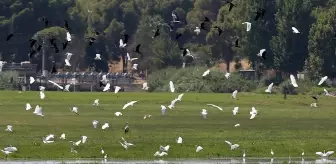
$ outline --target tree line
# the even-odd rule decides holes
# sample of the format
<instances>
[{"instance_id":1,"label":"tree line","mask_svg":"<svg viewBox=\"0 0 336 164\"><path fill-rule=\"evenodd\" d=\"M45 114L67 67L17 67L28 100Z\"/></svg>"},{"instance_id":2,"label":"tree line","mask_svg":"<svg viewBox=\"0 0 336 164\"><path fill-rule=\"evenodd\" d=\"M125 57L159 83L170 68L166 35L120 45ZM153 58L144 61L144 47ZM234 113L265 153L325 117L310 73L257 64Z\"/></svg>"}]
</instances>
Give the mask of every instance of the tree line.
<instances>
[{"instance_id":1,"label":"tree line","mask_svg":"<svg viewBox=\"0 0 336 164\"><path fill-rule=\"evenodd\" d=\"M187 63L186 67L193 65L212 66L218 62L224 62L239 61L247 58L251 63L253 68L258 70L273 69L279 72L294 73L305 71L311 78L315 79L325 75L336 78L336 16L336 0L233 0L234 7L229 11L229 4L223 0L92 0L88 1L78 0L0 0L0 36L4 39L0 39L0 60L12 62L28 61L29 45L29 39L34 37L40 42L46 37L55 37L60 45L66 35L66 31L62 26L63 20L68 20L72 37L72 41L68 47L58 53L53 53L52 48L46 47L48 67L55 60L59 67L64 67L65 52L70 52L74 54L71 59L72 67L70 69L94 67L97 71L107 71L107 61L124 59L127 52L133 57L138 57L139 69L152 71L170 67L182 67L181 48L188 48L192 53L196 61ZM221 28L223 32L220 36L215 28L204 30L198 35L193 31L203 21L206 16L212 21L212 27L217 26ZM126 49L120 49L118 44L123 34L129 34L129 41ZM169 28L169 23L172 19L172 11L177 14L182 23L174 25L174 29ZM95 36L95 31L100 31L105 34L96 36L96 42L89 46L85 37ZM254 20L258 7L266 10L264 17L258 21ZM256 55L262 48L267 50L267 59L263 60ZM143 55L136 54L132 51L140 43ZM33 63L41 63L41 53L32 58ZM49 19L51 24L46 29L42 20L43 16ZM246 31L246 26L242 22L252 22L252 27L250 31ZM158 26L160 30L160 36L152 38L154 31ZM13 33L14 37L9 41L5 40L7 33ZM94 60L96 52L101 54L103 60ZM296 27L301 33L293 34L291 27ZM238 38L240 47L233 46ZM176 40L176 33L183 34Z\"/></svg>"}]
</instances>

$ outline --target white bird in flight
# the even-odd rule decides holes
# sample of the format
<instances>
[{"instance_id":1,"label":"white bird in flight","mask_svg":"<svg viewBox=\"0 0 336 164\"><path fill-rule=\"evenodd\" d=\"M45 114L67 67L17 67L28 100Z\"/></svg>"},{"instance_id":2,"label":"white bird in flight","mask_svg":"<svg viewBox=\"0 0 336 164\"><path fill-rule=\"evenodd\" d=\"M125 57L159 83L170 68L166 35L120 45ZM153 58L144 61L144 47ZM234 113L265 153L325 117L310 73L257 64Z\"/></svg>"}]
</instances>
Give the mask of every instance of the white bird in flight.
<instances>
[{"instance_id":1,"label":"white bird in flight","mask_svg":"<svg viewBox=\"0 0 336 164\"><path fill-rule=\"evenodd\" d=\"M250 113L251 116L250 119L254 119L256 116L258 112L257 111L255 107L252 107L252 109Z\"/></svg>"},{"instance_id":2,"label":"white bird in flight","mask_svg":"<svg viewBox=\"0 0 336 164\"><path fill-rule=\"evenodd\" d=\"M210 69L208 69L208 70L204 72L202 76L204 77L208 75L210 73Z\"/></svg>"},{"instance_id":3,"label":"white bird in flight","mask_svg":"<svg viewBox=\"0 0 336 164\"><path fill-rule=\"evenodd\" d=\"M93 105L98 107L99 105L99 99L95 99Z\"/></svg>"},{"instance_id":4,"label":"white bird in flight","mask_svg":"<svg viewBox=\"0 0 336 164\"><path fill-rule=\"evenodd\" d=\"M169 153L165 152L156 151L154 155L154 156L158 156L161 157L165 155L169 155L167 154Z\"/></svg>"},{"instance_id":5,"label":"white bird in flight","mask_svg":"<svg viewBox=\"0 0 336 164\"><path fill-rule=\"evenodd\" d=\"M182 101L182 97L184 96L184 93L183 93L179 95L178 96L177 100L180 101Z\"/></svg>"},{"instance_id":6,"label":"white bird in flight","mask_svg":"<svg viewBox=\"0 0 336 164\"><path fill-rule=\"evenodd\" d=\"M270 152L273 157L274 155L274 153L272 149L271 148L271 152Z\"/></svg>"},{"instance_id":7,"label":"white bird in flight","mask_svg":"<svg viewBox=\"0 0 336 164\"><path fill-rule=\"evenodd\" d=\"M201 114L201 116L205 119L207 117L207 113L208 114L206 109L202 109Z\"/></svg>"},{"instance_id":8,"label":"white bird in flight","mask_svg":"<svg viewBox=\"0 0 336 164\"><path fill-rule=\"evenodd\" d=\"M271 83L265 91L267 93L271 93L271 91L273 87L273 83Z\"/></svg>"},{"instance_id":9,"label":"white bird in flight","mask_svg":"<svg viewBox=\"0 0 336 164\"><path fill-rule=\"evenodd\" d=\"M241 24L246 24L246 30L247 32L250 31L251 27L251 23L249 22L244 22Z\"/></svg>"},{"instance_id":10,"label":"white bird in flight","mask_svg":"<svg viewBox=\"0 0 336 164\"><path fill-rule=\"evenodd\" d=\"M162 115L165 115L166 111L167 108L163 105L161 105L161 111Z\"/></svg>"},{"instance_id":11,"label":"white bird in flight","mask_svg":"<svg viewBox=\"0 0 336 164\"><path fill-rule=\"evenodd\" d=\"M257 55L257 56L262 57L265 61L266 59L266 49L261 49Z\"/></svg>"},{"instance_id":12,"label":"white bird in flight","mask_svg":"<svg viewBox=\"0 0 336 164\"><path fill-rule=\"evenodd\" d=\"M108 125L110 124L106 123L101 127L103 130L108 128L110 126Z\"/></svg>"},{"instance_id":13,"label":"white bird in flight","mask_svg":"<svg viewBox=\"0 0 336 164\"><path fill-rule=\"evenodd\" d=\"M222 111L223 109L220 107L213 104L208 104L206 105L214 107Z\"/></svg>"},{"instance_id":14,"label":"white bird in flight","mask_svg":"<svg viewBox=\"0 0 336 164\"><path fill-rule=\"evenodd\" d=\"M335 151L331 151L325 152L325 149L323 153L321 152L316 152L316 155L318 155L322 157L323 158L327 157L333 154L334 152Z\"/></svg>"},{"instance_id":15,"label":"white bird in flight","mask_svg":"<svg viewBox=\"0 0 336 164\"><path fill-rule=\"evenodd\" d=\"M235 127L239 127L241 125L239 124L235 124Z\"/></svg>"},{"instance_id":16,"label":"white bird in flight","mask_svg":"<svg viewBox=\"0 0 336 164\"><path fill-rule=\"evenodd\" d=\"M68 84L64 87L64 91L69 92L70 84Z\"/></svg>"},{"instance_id":17,"label":"white bird in flight","mask_svg":"<svg viewBox=\"0 0 336 164\"><path fill-rule=\"evenodd\" d=\"M238 113L239 107L234 107L233 111L232 109L233 115L236 115Z\"/></svg>"},{"instance_id":18,"label":"white bird in flight","mask_svg":"<svg viewBox=\"0 0 336 164\"><path fill-rule=\"evenodd\" d=\"M7 127L5 131L12 132L13 132L13 126L11 125L7 125Z\"/></svg>"},{"instance_id":19,"label":"white bird in flight","mask_svg":"<svg viewBox=\"0 0 336 164\"><path fill-rule=\"evenodd\" d=\"M194 31L197 35L199 35L201 31L199 27L196 27Z\"/></svg>"},{"instance_id":20,"label":"white bird in flight","mask_svg":"<svg viewBox=\"0 0 336 164\"><path fill-rule=\"evenodd\" d=\"M144 115L143 119L149 118L153 115L145 114L147 115Z\"/></svg>"},{"instance_id":21,"label":"white bird in flight","mask_svg":"<svg viewBox=\"0 0 336 164\"><path fill-rule=\"evenodd\" d=\"M226 73L225 76L227 79L230 77L230 73Z\"/></svg>"},{"instance_id":22,"label":"white bird in flight","mask_svg":"<svg viewBox=\"0 0 336 164\"><path fill-rule=\"evenodd\" d=\"M236 90L232 93L232 96L235 100L238 92L237 90Z\"/></svg>"},{"instance_id":23,"label":"white bird in flight","mask_svg":"<svg viewBox=\"0 0 336 164\"><path fill-rule=\"evenodd\" d=\"M137 60L139 58L131 58L128 52L127 54L127 61L131 61L132 63L133 60Z\"/></svg>"},{"instance_id":24,"label":"white bird in flight","mask_svg":"<svg viewBox=\"0 0 336 164\"><path fill-rule=\"evenodd\" d=\"M313 103L309 106L312 107L317 107L317 103Z\"/></svg>"},{"instance_id":25,"label":"white bird in flight","mask_svg":"<svg viewBox=\"0 0 336 164\"><path fill-rule=\"evenodd\" d=\"M64 139L66 139L65 134L64 132L62 135L61 133L60 139L66 140Z\"/></svg>"},{"instance_id":26,"label":"white bird in flight","mask_svg":"<svg viewBox=\"0 0 336 164\"><path fill-rule=\"evenodd\" d=\"M176 99L172 100L170 105L167 107L170 109L175 108L175 104L178 100L179 102L179 99Z\"/></svg>"},{"instance_id":27,"label":"white bird in flight","mask_svg":"<svg viewBox=\"0 0 336 164\"><path fill-rule=\"evenodd\" d=\"M88 137L86 136L82 136L82 142L83 144L86 143Z\"/></svg>"},{"instance_id":28,"label":"white bird in flight","mask_svg":"<svg viewBox=\"0 0 336 164\"><path fill-rule=\"evenodd\" d=\"M122 116L122 113L120 112L115 112L115 115L118 116Z\"/></svg>"},{"instance_id":29,"label":"white bird in flight","mask_svg":"<svg viewBox=\"0 0 336 164\"><path fill-rule=\"evenodd\" d=\"M290 77L291 83L296 89L298 86L298 85L294 76L291 74Z\"/></svg>"},{"instance_id":30,"label":"white bird in flight","mask_svg":"<svg viewBox=\"0 0 336 164\"><path fill-rule=\"evenodd\" d=\"M93 59L96 60L101 60L101 54L96 54L95 58Z\"/></svg>"},{"instance_id":31,"label":"white bird in flight","mask_svg":"<svg viewBox=\"0 0 336 164\"><path fill-rule=\"evenodd\" d=\"M143 82L143 85L142 89L144 90L148 90L149 89L148 84L146 81L144 84Z\"/></svg>"},{"instance_id":32,"label":"white bird in flight","mask_svg":"<svg viewBox=\"0 0 336 164\"><path fill-rule=\"evenodd\" d=\"M69 110L72 112L77 113L75 114L79 115L78 111L78 107L73 107Z\"/></svg>"},{"instance_id":33,"label":"white bird in flight","mask_svg":"<svg viewBox=\"0 0 336 164\"><path fill-rule=\"evenodd\" d=\"M60 89L63 90L64 88L55 82L54 82L50 80L47 81L49 82L56 86Z\"/></svg>"},{"instance_id":34,"label":"white bird in flight","mask_svg":"<svg viewBox=\"0 0 336 164\"><path fill-rule=\"evenodd\" d=\"M32 109L31 105L28 103L26 103L26 110L28 110Z\"/></svg>"},{"instance_id":35,"label":"white bird in flight","mask_svg":"<svg viewBox=\"0 0 336 164\"><path fill-rule=\"evenodd\" d=\"M71 40L71 35L68 31L66 34L66 40L69 42L71 42L72 38Z\"/></svg>"},{"instance_id":36,"label":"white bird in flight","mask_svg":"<svg viewBox=\"0 0 336 164\"><path fill-rule=\"evenodd\" d=\"M173 82L171 80L169 83L170 90L172 93L175 92L175 88Z\"/></svg>"},{"instance_id":37,"label":"white bird in flight","mask_svg":"<svg viewBox=\"0 0 336 164\"><path fill-rule=\"evenodd\" d=\"M43 91L40 91L40 99L44 99L45 97L45 95Z\"/></svg>"},{"instance_id":38,"label":"white bird in flight","mask_svg":"<svg viewBox=\"0 0 336 164\"><path fill-rule=\"evenodd\" d=\"M121 88L122 87L116 86L115 87L114 93L117 94Z\"/></svg>"},{"instance_id":39,"label":"white bird in flight","mask_svg":"<svg viewBox=\"0 0 336 164\"><path fill-rule=\"evenodd\" d=\"M41 91L45 91L45 87L43 86L39 86L39 90Z\"/></svg>"},{"instance_id":40,"label":"white bird in flight","mask_svg":"<svg viewBox=\"0 0 336 164\"><path fill-rule=\"evenodd\" d=\"M224 141L230 146L231 150L237 149L239 146L238 144L233 144L230 142L228 141Z\"/></svg>"},{"instance_id":41,"label":"white bird in flight","mask_svg":"<svg viewBox=\"0 0 336 164\"><path fill-rule=\"evenodd\" d=\"M323 84L328 78L328 76L323 76L325 77L322 77L318 84L319 86Z\"/></svg>"},{"instance_id":42,"label":"white bird in flight","mask_svg":"<svg viewBox=\"0 0 336 164\"><path fill-rule=\"evenodd\" d=\"M97 128L97 126L99 122L97 120L93 120L92 123L93 127L96 128Z\"/></svg>"},{"instance_id":43,"label":"white bird in flight","mask_svg":"<svg viewBox=\"0 0 336 164\"><path fill-rule=\"evenodd\" d=\"M67 66L71 66L70 61L71 57L73 54L68 52L64 55L66 55L65 64Z\"/></svg>"},{"instance_id":44,"label":"white bird in flight","mask_svg":"<svg viewBox=\"0 0 336 164\"><path fill-rule=\"evenodd\" d=\"M204 149L202 148L204 147L199 146L196 147L196 152L198 152Z\"/></svg>"},{"instance_id":45,"label":"white bird in flight","mask_svg":"<svg viewBox=\"0 0 336 164\"><path fill-rule=\"evenodd\" d=\"M123 144L127 146L127 147L132 146L136 146L133 144L128 142L122 137L120 138L123 140Z\"/></svg>"},{"instance_id":46,"label":"white bird in flight","mask_svg":"<svg viewBox=\"0 0 336 164\"><path fill-rule=\"evenodd\" d=\"M35 81L36 80L32 77L30 77L30 84L33 84Z\"/></svg>"},{"instance_id":47,"label":"white bird in flight","mask_svg":"<svg viewBox=\"0 0 336 164\"><path fill-rule=\"evenodd\" d=\"M133 101L126 103L123 107L122 109L125 109L130 106L132 106L138 101Z\"/></svg>"},{"instance_id":48,"label":"white bird in flight","mask_svg":"<svg viewBox=\"0 0 336 164\"><path fill-rule=\"evenodd\" d=\"M124 48L127 44L122 42L124 41L121 39L120 39L119 43L119 47L122 48Z\"/></svg>"},{"instance_id":49,"label":"white bird in flight","mask_svg":"<svg viewBox=\"0 0 336 164\"><path fill-rule=\"evenodd\" d=\"M103 90L103 92L105 92L109 90L110 90L110 83L107 83Z\"/></svg>"},{"instance_id":50,"label":"white bird in flight","mask_svg":"<svg viewBox=\"0 0 336 164\"><path fill-rule=\"evenodd\" d=\"M182 144L183 140L182 137L178 137L178 139L176 140L178 144Z\"/></svg>"},{"instance_id":51,"label":"white bird in flight","mask_svg":"<svg viewBox=\"0 0 336 164\"><path fill-rule=\"evenodd\" d=\"M137 70L138 64L133 64L132 68L133 70Z\"/></svg>"},{"instance_id":52,"label":"white bird in flight","mask_svg":"<svg viewBox=\"0 0 336 164\"><path fill-rule=\"evenodd\" d=\"M298 29L294 27L292 27L293 34L294 33L296 34L300 33Z\"/></svg>"},{"instance_id":53,"label":"white bird in flight","mask_svg":"<svg viewBox=\"0 0 336 164\"><path fill-rule=\"evenodd\" d=\"M43 119L44 116L42 112L42 106L41 108L38 104L35 108L34 112L32 113L38 116L41 116Z\"/></svg>"}]
</instances>

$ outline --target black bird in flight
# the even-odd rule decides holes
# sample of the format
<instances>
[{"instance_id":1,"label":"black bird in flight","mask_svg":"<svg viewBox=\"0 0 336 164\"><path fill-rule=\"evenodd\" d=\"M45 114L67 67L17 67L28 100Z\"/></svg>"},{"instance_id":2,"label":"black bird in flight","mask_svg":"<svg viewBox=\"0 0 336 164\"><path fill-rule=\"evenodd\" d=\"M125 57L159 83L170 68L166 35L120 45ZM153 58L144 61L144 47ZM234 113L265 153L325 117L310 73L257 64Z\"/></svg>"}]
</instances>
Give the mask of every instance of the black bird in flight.
<instances>
[{"instance_id":1,"label":"black bird in flight","mask_svg":"<svg viewBox=\"0 0 336 164\"><path fill-rule=\"evenodd\" d=\"M132 51L138 53L142 55L141 51L140 53L140 48L141 44L139 44L136 46L136 50L134 51Z\"/></svg>"},{"instance_id":2,"label":"black bird in flight","mask_svg":"<svg viewBox=\"0 0 336 164\"><path fill-rule=\"evenodd\" d=\"M181 33L176 32L175 39L177 40L183 35Z\"/></svg>"},{"instance_id":3,"label":"black bird in flight","mask_svg":"<svg viewBox=\"0 0 336 164\"><path fill-rule=\"evenodd\" d=\"M315 101L316 103L318 99L316 96L312 96L312 97Z\"/></svg>"},{"instance_id":4,"label":"black bird in flight","mask_svg":"<svg viewBox=\"0 0 336 164\"><path fill-rule=\"evenodd\" d=\"M31 42L30 45L31 48L34 46L37 41L38 40L32 39L28 40Z\"/></svg>"},{"instance_id":5,"label":"black bird in flight","mask_svg":"<svg viewBox=\"0 0 336 164\"><path fill-rule=\"evenodd\" d=\"M157 29L155 31L154 35L152 37L153 39L158 36L160 35L160 28L158 26Z\"/></svg>"},{"instance_id":6,"label":"black bird in flight","mask_svg":"<svg viewBox=\"0 0 336 164\"><path fill-rule=\"evenodd\" d=\"M44 20L45 28L49 27L48 26L50 21L45 17L43 17L42 20L43 22Z\"/></svg>"},{"instance_id":7,"label":"black bird in flight","mask_svg":"<svg viewBox=\"0 0 336 164\"><path fill-rule=\"evenodd\" d=\"M37 51L32 48L32 49L29 50L29 55L28 53L29 59L32 59L37 52Z\"/></svg>"},{"instance_id":8,"label":"black bird in flight","mask_svg":"<svg viewBox=\"0 0 336 164\"><path fill-rule=\"evenodd\" d=\"M55 61L53 61L52 64L51 74L56 73L57 73Z\"/></svg>"},{"instance_id":9,"label":"black bird in flight","mask_svg":"<svg viewBox=\"0 0 336 164\"><path fill-rule=\"evenodd\" d=\"M6 41L8 41L15 35L13 33L9 33L8 35L7 33Z\"/></svg>"},{"instance_id":10,"label":"black bird in flight","mask_svg":"<svg viewBox=\"0 0 336 164\"><path fill-rule=\"evenodd\" d=\"M105 87L107 85L105 84L101 81L99 81L99 87Z\"/></svg>"},{"instance_id":11,"label":"black bird in flight","mask_svg":"<svg viewBox=\"0 0 336 164\"><path fill-rule=\"evenodd\" d=\"M229 13L235 5L231 2L228 1L227 3L229 3Z\"/></svg>"},{"instance_id":12,"label":"black bird in flight","mask_svg":"<svg viewBox=\"0 0 336 164\"><path fill-rule=\"evenodd\" d=\"M204 20L204 22L208 22L211 23L210 19L207 17L205 17Z\"/></svg>"},{"instance_id":13,"label":"black bird in flight","mask_svg":"<svg viewBox=\"0 0 336 164\"><path fill-rule=\"evenodd\" d=\"M241 47L239 45L239 39L236 39L235 43L235 47L239 47L237 48Z\"/></svg>"},{"instance_id":14,"label":"black bird in flight","mask_svg":"<svg viewBox=\"0 0 336 164\"><path fill-rule=\"evenodd\" d=\"M89 44L90 46L95 42L96 38L90 37L86 37L86 39L89 39Z\"/></svg>"},{"instance_id":15,"label":"black bird in flight","mask_svg":"<svg viewBox=\"0 0 336 164\"><path fill-rule=\"evenodd\" d=\"M39 44L36 50L38 51L36 52L40 52L40 51L42 47L42 46L43 45Z\"/></svg>"},{"instance_id":16,"label":"black bird in flight","mask_svg":"<svg viewBox=\"0 0 336 164\"><path fill-rule=\"evenodd\" d=\"M69 25L67 20L64 20L64 28L68 31L70 31Z\"/></svg>"},{"instance_id":17,"label":"black bird in flight","mask_svg":"<svg viewBox=\"0 0 336 164\"><path fill-rule=\"evenodd\" d=\"M213 28L217 29L219 36L221 35L223 31L222 30L220 27L216 26Z\"/></svg>"},{"instance_id":18,"label":"black bird in flight","mask_svg":"<svg viewBox=\"0 0 336 164\"><path fill-rule=\"evenodd\" d=\"M205 24L206 23L202 22L200 28L200 29L205 30L206 30Z\"/></svg>"},{"instance_id":19,"label":"black bird in flight","mask_svg":"<svg viewBox=\"0 0 336 164\"><path fill-rule=\"evenodd\" d=\"M265 14L266 10L262 8L259 8L257 12L255 13L257 14L254 20L257 21L260 17L263 18Z\"/></svg>"}]
</instances>

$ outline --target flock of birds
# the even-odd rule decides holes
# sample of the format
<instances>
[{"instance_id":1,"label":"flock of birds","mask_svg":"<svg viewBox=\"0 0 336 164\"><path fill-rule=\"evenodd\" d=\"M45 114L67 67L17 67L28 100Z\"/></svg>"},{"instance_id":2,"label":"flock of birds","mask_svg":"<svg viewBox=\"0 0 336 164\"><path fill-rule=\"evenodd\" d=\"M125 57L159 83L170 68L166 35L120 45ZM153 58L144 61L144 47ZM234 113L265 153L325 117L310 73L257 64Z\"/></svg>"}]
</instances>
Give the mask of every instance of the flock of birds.
<instances>
[{"instance_id":1,"label":"flock of birds","mask_svg":"<svg viewBox=\"0 0 336 164\"><path fill-rule=\"evenodd\" d=\"M30 59L34 57L34 55L40 52L43 45L33 38L30 41L30 50L28 55ZM209 26L211 29L212 23L208 17L205 17L200 26L195 28L194 32L198 35L203 31L201 30L209 31ZM67 31L65 40L62 43L62 48L64 51L71 42L71 36L68 21L64 20L64 27ZM99 87L105 87L102 89L105 93L111 90L111 85L104 74L99 82ZM81 144L85 144L88 136L83 136L77 141L70 141L72 144L71 152L76 153L78 152L74 149ZM182 23L177 15L173 10L172 15L172 21L167 24L172 32L174 28L174 25ZM171 146L167 145L165 146L160 146L158 151L153 154L160 157L167 155L170 147ZM123 37L119 41L119 47L123 49L128 45L128 40L129 36L123 33ZM42 142L45 144L53 143L55 138L55 134L49 134L42 138ZM99 35L105 35L104 32L94 31L96 37L87 37L90 46L94 43ZM49 38L50 44L54 49L55 54L60 52L60 51L55 38ZM1 150L1 151L7 155L16 151L19 150L11 145ZM44 118L42 106L36 105L33 114ZM121 146L126 150L135 145L128 142L122 137L122 141L119 141ZM255 21L264 17L266 10L261 8L256 11ZM170 109L174 108L176 103L182 101L183 93L173 100L168 107ZM51 80L47 80L60 89L68 92L71 84L68 84L64 87ZM64 62L65 62L65 66L71 66L71 59L72 53L67 52ZM250 112L250 120L254 119L258 114L258 110L253 106ZM183 51L182 56L183 58L187 56L194 58L188 48L181 48ZM316 154L322 157L327 157L334 153L334 151L323 152L316 152ZM261 49L257 55L266 61L266 49ZM240 144L234 144L229 141L224 141L229 145L230 150L234 150L238 148ZM294 76L290 74L291 85L297 89L298 85ZM40 99L45 99L45 87L41 86L39 87L40 93ZM122 109L125 109L136 104L138 101L130 101L124 105ZM141 49L141 44L138 44L133 52L142 55ZM242 24L246 25L246 30L247 32L251 30L251 22L243 22ZM206 109L202 109L200 113L203 118L206 119L208 114ZM160 35L159 25L154 32L152 38L154 38ZM71 107L70 111L79 115L79 107ZM165 115L167 111L167 107L161 104L161 109L162 115ZM169 86L171 92L175 92L174 82L170 81ZM273 83L271 83L264 92L272 93ZM41 19L44 23L47 28L50 22L50 21L45 17ZM329 78L325 75L317 85L321 85ZM9 33L5 41L10 41L11 38L15 36L14 33ZM53 62L51 73L57 73L55 62ZM217 26L213 26L218 31L218 35L221 36L223 30ZM139 58L133 58L127 53L127 60L131 62ZM93 120L92 122L93 128L97 128L99 121ZM200 152L204 148L200 145L196 145L196 152ZM101 148L101 153L106 161L107 158L107 153ZM122 87L114 86L114 93L117 94ZM232 98L237 99L238 90L235 90L232 94ZM109 123L104 123L101 128L102 130L109 128ZM13 126L8 124L6 131L13 132ZM182 136L176 139L177 144L182 144L183 142ZM298 29L292 26L292 32L296 34L300 33ZM102 60L101 54L96 54L94 60ZM149 90L148 84L144 82L142 90ZM125 134L129 132L129 126L127 122L124 129ZM317 107L317 97L313 96L316 102L311 104L311 107ZM213 104L206 104L222 111L222 108ZM233 115L237 114L239 110L239 107L234 107L233 111ZM229 12L235 6L230 0L229 3ZM28 102L25 107L27 111L33 108ZM99 99L95 99L93 105L99 107ZM204 77L210 74L210 69L205 71L202 76ZM29 77L30 85L35 82L35 78ZM3 65L7 62L3 61L0 61L0 70L1 72ZM66 138L65 133L62 133L59 138L65 140ZM176 40L183 35L177 32L176 32ZM132 69L137 70L138 64L134 63ZM333 96L325 89L324 90L326 96ZM235 47L239 47L239 38L235 42ZM122 112L115 112L115 116L122 116ZM151 117L151 115L147 114L143 117L145 119ZM230 77L230 73L226 73L224 77L228 78ZM271 154L273 157L274 153L271 148ZM245 162L245 149L243 155ZM235 127L241 126L240 124L236 124ZM185 62L183 62L183 69L185 66ZM302 152L301 156L304 156L304 152Z\"/></svg>"}]
</instances>

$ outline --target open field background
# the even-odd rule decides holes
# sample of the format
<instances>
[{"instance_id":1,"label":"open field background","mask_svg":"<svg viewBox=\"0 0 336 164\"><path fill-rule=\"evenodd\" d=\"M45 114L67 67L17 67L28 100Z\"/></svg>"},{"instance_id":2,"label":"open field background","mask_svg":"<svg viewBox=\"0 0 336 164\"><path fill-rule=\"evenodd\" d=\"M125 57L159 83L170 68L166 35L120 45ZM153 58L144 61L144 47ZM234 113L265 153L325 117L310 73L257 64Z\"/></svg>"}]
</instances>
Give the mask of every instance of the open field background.
<instances>
[{"instance_id":1,"label":"open field background","mask_svg":"<svg viewBox=\"0 0 336 164\"><path fill-rule=\"evenodd\" d=\"M179 158L202 158L241 157L244 149L248 157L270 157L270 150L275 151L275 157L299 157L303 148L307 156L315 157L315 151L335 150L336 146L335 139L336 132L335 109L336 98L319 96L318 108L309 108L313 100L309 95L303 96L288 96L288 100L284 100L282 95L266 95L250 93L238 93L237 100L232 99L230 94L211 94L185 93L182 102L176 104L176 108L168 111L165 116L161 115L160 105L168 106L173 99L177 97L178 93L120 93L116 95L112 93L79 93L45 92L46 96L45 100L40 100L38 92L19 92L0 91L0 126L3 130L0 134L0 145L4 147L10 144L19 148L18 152L11 154L9 158L50 159L63 158L102 158L99 147L103 147L109 158L132 159L154 159L153 154L158 150L160 145L171 145L168 155L162 159ZM77 148L78 154L74 154L69 151L72 145L69 141L78 141L82 135L88 136L87 142ZM33 110L25 111L25 103L30 103L34 109L37 104L42 105L45 118L33 115ZM43 144L41 138L51 133L56 135L54 144ZM137 146L124 150L119 143L122 137ZM256 107L258 114L254 120L249 120L249 112L252 106ZM239 144L238 150L231 151L224 140ZM135 106L122 110L123 104L133 100L139 101ZM203 108L208 110L208 116L205 120L199 115ZM79 115L70 112L69 107L79 106ZM223 107L223 111L207 106L208 102ZM125 135L123 129L127 121L130 126L130 133ZM100 126L96 130L92 126L92 120L99 120ZM100 109L91 105L95 99L100 99ZM239 113L235 116L231 115L234 106L239 106ZM13 125L13 133L5 132L7 124ZM100 127L106 121L111 127L103 131ZM200 153L195 153L196 145L200 145L204 148ZM180 135L183 139L183 145L176 144L176 140ZM62 133L66 133L67 140L63 141L58 139ZM143 120L144 114L152 114L151 118ZM122 116L118 117L113 114L118 111L123 112ZM238 122L241 127L234 127Z\"/></svg>"}]
</instances>

